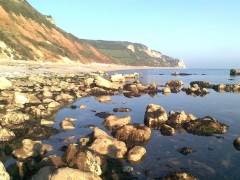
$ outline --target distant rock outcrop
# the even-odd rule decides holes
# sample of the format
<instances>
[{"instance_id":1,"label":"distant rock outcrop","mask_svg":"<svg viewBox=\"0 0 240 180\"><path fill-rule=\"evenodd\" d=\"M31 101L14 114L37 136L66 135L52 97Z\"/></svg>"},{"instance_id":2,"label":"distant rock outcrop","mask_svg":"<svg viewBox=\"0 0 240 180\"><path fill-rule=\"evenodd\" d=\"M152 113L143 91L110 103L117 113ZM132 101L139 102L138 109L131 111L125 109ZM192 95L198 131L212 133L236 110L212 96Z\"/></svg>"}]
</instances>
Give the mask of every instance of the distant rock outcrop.
<instances>
[{"instance_id":1,"label":"distant rock outcrop","mask_svg":"<svg viewBox=\"0 0 240 180\"><path fill-rule=\"evenodd\" d=\"M236 76L234 75L240 75L240 71L239 71L235 69L231 69L230 71L230 75Z\"/></svg>"}]
</instances>

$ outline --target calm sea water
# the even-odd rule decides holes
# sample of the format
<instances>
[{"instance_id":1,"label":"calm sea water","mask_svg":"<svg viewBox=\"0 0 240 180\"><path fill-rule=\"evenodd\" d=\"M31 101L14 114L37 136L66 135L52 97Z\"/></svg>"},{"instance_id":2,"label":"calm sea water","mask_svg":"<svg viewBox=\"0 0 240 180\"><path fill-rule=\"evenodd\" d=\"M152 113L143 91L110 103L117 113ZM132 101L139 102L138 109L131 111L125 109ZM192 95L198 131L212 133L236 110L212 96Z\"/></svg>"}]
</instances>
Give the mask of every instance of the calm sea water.
<instances>
[{"instance_id":1,"label":"calm sea water","mask_svg":"<svg viewBox=\"0 0 240 180\"><path fill-rule=\"evenodd\" d=\"M236 93L219 93L209 88L210 93L203 97L195 97L187 95L183 92L177 93L166 96L160 93L153 97L147 94L136 98L128 98L121 94L115 96L111 96L112 101L109 103L100 103L93 97L82 98L72 104L79 106L86 104L87 108L83 110L77 109L74 110L66 107L58 111L53 117L56 122L54 127L60 129L59 123L66 117L78 118L73 124L77 127L74 130L63 132L41 142L53 145L53 150L46 155L56 154L61 156L63 152L57 151L61 146L69 144L62 141L67 137L73 135L76 137L69 143L75 143L77 139L85 136L93 131L87 125L94 125L100 127L110 134L101 123L105 120L96 116L91 110L95 110L99 112L106 112L113 113L118 116L131 115L131 123L143 123L145 111L148 104L152 103L160 105L165 109L167 113L172 110L175 111L184 110L186 114L192 114L198 118L206 116L210 116L230 126L226 133L221 135L222 138L214 136L209 137L193 135L188 133L183 130L179 131L173 136L162 136L160 130L152 130L151 139L145 146L147 153L141 164L129 164L125 161L123 165L129 165L134 167L133 175L141 179L146 179L149 177L158 177L167 174L168 172L177 170L182 171L187 171L200 179L240 179L240 151L236 150L233 145L233 141L240 136L240 94ZM164 85L169 80L182 80L184 84L183 87L188 87L191 81L208 81L213 84L235 84L240 83L240 76L229 76L230 69L158 69L156 70L140 70L118 71L118 73L128 73L139 72L143 74L137 78L144 84L156 83ZM177 150L185 146L193 149L197 152L191 154L185 155L180 154ZM114 113L112 108L124 107L131 108L132 112L120 113L121 112ZM196 74L188 76L170 76L175 71L182 73ZM143 170L152 169L152 174L146 176ZM11 162L11 158L4 163L7 165ZM121 103L126 101L126 104ZM115 72L108 72L111 74Z\"/></svg>"}]
</instances>

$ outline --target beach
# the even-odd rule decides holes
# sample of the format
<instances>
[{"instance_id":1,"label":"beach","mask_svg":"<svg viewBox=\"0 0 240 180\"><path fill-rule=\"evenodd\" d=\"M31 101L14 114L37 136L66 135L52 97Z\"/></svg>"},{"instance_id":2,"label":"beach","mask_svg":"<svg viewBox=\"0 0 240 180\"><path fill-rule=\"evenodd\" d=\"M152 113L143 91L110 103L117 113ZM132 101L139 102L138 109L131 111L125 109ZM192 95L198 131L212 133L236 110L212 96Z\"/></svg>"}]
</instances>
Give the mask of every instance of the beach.
<instances>
[{"instance_id":1,"label":"beach","mask_svg":"<svg viewBox=\"0 0 240 180\"><path fill-rule=\"evenodd\" d=\"M111 71L125 70L140 69L166 69L168 68L159 67L137 66L130 66L111 64L102 64L96 63L88 64L84 64L77 62L49 62L37 61L39 62L34 61L18 60L0 59L0 75L5 75L16 74L14 75L23 74L29 74L33 75L47 73L71 74L86 73L97 71L102 71L106 72Z\"/></svg>"}]
</instances>

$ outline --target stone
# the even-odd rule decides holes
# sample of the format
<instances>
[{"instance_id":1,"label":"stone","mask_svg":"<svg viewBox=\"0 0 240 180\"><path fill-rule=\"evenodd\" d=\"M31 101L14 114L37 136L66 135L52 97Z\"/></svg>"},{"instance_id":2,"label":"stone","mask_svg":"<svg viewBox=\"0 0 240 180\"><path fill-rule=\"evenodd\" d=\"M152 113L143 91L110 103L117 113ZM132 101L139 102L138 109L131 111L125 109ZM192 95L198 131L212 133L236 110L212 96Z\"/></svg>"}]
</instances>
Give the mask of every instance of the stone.
<instances>
[{"instance_id":1,"label":"stone","mask_svg":"<svg viewBox=\"0 0 240 180\"><path fill-rule=\"evenodd\" d=\"M15 138L15 136L14 132L6 128L2 128L0 125L0 142L3 141L1 142L9 141Z\"/></svg>"},{"instance_id":2,"label":"stone","mask_svg":"<svg viewBox=\"0 0 240 180\"><path fill-rule=\"evenodd\" d=\"M233 143L234 147L238 150L240 150L240 138L236 138L238 139L235 139Z\"/></svg>"},{"instance_id":3,"label":"stone","mask_svg":"<svg viewBox=\"0 0 240 180\"><path fill-rule=\"evenodd\" d=\"M111 82L99 76L96 76L94 80L95 85L99 87L101 87L105 89L108 89L117 90L121 87L119 86L114 85L112 82Z\"/></svg>"},{"instance_id":4,"label":"stone","mask_svg":"<svg viewBox=\"0 0 240 180\"><path fill-rule=\"evenodd\" d=\"M125 77L121 74L115 74L111 75L110 79L111 77L111 81L116 82L125 82Z\"/></svg>"},{"instance_id":5,"label":"stone","mask_svg":"<svg viewBox=\"0 0 240 180\"><path fill-rule=\"evenodd\" d=\"M14 163L9 165L6 169L10 176L14 178L12 179L24 179L22 178L26 175L27 171L27 168L25 163L17 161L17 162Z\"/></svg>"},{"instance_id":6,"label":"stone","mask_svg":"<svg viewBox=\"0 0 240 180\"><path fill-rule=\"evenodd\" d=\"M230 75L235 76L236 75L240 75L240 71L239 71L235 69L230 69Z\"/></svg>"},{"instance_id":7,"label":"stone","mask_svg":"<svg viewBox=\"0 0 240 180\"><path fill-rule=\"evenodd\" d=\"M81 109L86 109L87 106L86 105L82 105L78 108Z\"/></svg>"},{"instance_id":8,"label":"stone","mask_svg":"<svg viewBox=\"0 0 240 180\"><path fill-rule=\"evenodd\" d=\"M60 124L60 127L65 130L68 130L75 129L75 127L68 119L64 119Z\"/></svg>"},{"instance_id":9,"label":"stone","mask_svg":"<svg viewBox=\"0 0 240 180\"><path fill-rule=\"evenodd\" d=\"M29 120L29 115L24 114L20 112L9 112L0 119L1 125L4 127L11 127L17 124L19 124L23 123L28 120Z\"/></svg>"},{"instance_id":10,"label":"stone","mask_svg":"<svg viewBox=\"0 0 240 180\"><path fill-rule=\"evenodd\" d=\"M90 150L86 147L82 147L82 148L79 146L74 144L70 144L67 148L63 157L64 162L65 162L68 167L76 167L80 170L88 172L92 172L100 176L102 173L102 168L101 170L102 162L102 161L100 157L94 151Z\"/></svg>"},{"instance_id":11,"label":"stone","mask_svg":"<svg viewBox=\"0 0 240 180\"><path fill-rule=\"evenodd\" d=\"M190 148L184 147L177 150L177 151L182 154L187 155L191 153L197 152L196 151Z\"/></svg>"},{"instance_id":12,"label":"stone","mask_svg":"<svg viewBox=\"0 0 240 180\"><path fill-rule=\"evenodd\" d=\"M171 136L175 134L175 132L174 128L173 128L168 125L164 124L162 125L160 130L162 135L167 136Z\"/></svg>"},{"instance_id":13,"label":"stone","mask_svg":"<svg viewBox=\"0 0 240 180\"><path fill-rule=\"evenodd\" d=\"M48 108L54 108L60 106L60 103L55 101L53 101L48 104Z\"/></svg>"},{"instance_id":14,"label":"stone","mask_svg":"<svg viewBox=\"0 0 240 180\"><path fill-rule=\"evenodd\" d=\"M29 99L25 93L15 92L14 95L14 103L19 104L17 103L21 104L24 104L29 103Z\"/></svg>"},{"instance_id":15,"label":"stone","mask_svg":"<svg viewBox=\"0 0 240 180\"><path fill-rule=\"evenodd\" d=\"M58 167L63 167L67 165L63 162L63 161L61 156L51 155L50 156L44 157L40 162L36 164L36 169L40 169L45 166L54 166L60 168Z\"/></svg>"},{"instance_id":16,"label":"stone","mask_svg":"<svg viewBox=\"0 0 240 180\"><path fill-rule=\"evenodd\" d=\"M2 162L0 160L0 179L3 180L10 180L10 176L7 172Z\"/></svg>"},{"instance_id":17,"label":"stone","mask_svg":"<svg viewBox=\"0 0 240 180\"><path fill-rule=\"evenodd\" d=\"M107 103L111 101L111 97L107 95L103 95L101 96L95 96L95 99L100 102L103 103Z\"/></svg>"},{"instance_id":18,"label":"stone","mask_svg":"<svg viewBox=\"0 0 240 180\"><path fill-rule=\"evenodd\" d=\"M54 125L54 121L47 120L43 119L42 118L40 124L43 125L51 126Z\"/></svg>"},{"instance_id":19,"label":"stone","mask_svg":"<svg viewBox=\"0 0 240 180\"><path fill-rule=\"evenodd\" d=\"M101 178L97 175L95 173L82 171L81 170L65 167L64 168L60 168L55 171L54 172L51 177L51 180L78 180L101 180Z\"/></svg>"},{"instance_id":20,"label":"stone","mask_svg":"<svg viewBox=\"0 0 240 180\"><path fill-rule=\"evenodd\" d=\"M164 94L168 94L171 93L171 89L168 87L166 87L162 89L162 93Z\"/></svg>"},{"instance_id":21,"label":"stone","mask_svg":"<svg viewBox=\"0 0 240 180\"><path fill-rule=\"evenodd\" d=\"M151 83L148 87L148 90L153 91L157 91L157 85L155 83Z\"/></svg>"},{"instance_id":22,"label":"stone","mask_svg":"<svg viewBox=\"0 0 240 180\"><path fill-rule=\"evenodd\" d=\"M105 126L122 126L130 123L131 119L131 117L129 116L118 117L114 115L109 115L111 116L108 116L102 124Z\"/></svg>"},{"instance_id":23,"label":"stone","mask_svg":"<svg viewBox=\"0 0 240 180\"><path fill-rule=\"evenodd\" d=\"M88 135L89 139L88 145L89 143L89 149L91 149L99 153L100 154L106 155L107 153L110 157L115 158L123 158L126 152L127 152L127 148L125 143L114 138L108 135L107 133L100 129L96 127L95 126L92 133Z\"/></svg>"},{"instance_id":24,"label":"stone","mask_svg":"<svg viewBox=\"0 0 240 180\"><path fill-rule=\"evenodd\" d=\"M133 167L129 166L124 166L122 170L122 171L126 173L130 173L133 172Z\"/></svg>"},{"instance_id":25,"label":"stone","mask_svg":"<svg viewBox=\"0 0 240 180\"><path fill-rule=\"evenodd\" d=\"M38 171L30 180L51 180L52 174L58 169L57 166L46 166L44 167L43 167L39 170Z\"/></svg>"},{"instance_id":26,"label":"stone","mask_svg":"<svg viewBox=\"0 0 240 180\"><path fill-rule=\"evenodd\" d=\"M195 134L197 135L201 135L210 136L214 134L221 134L225 133L228 128L228 127L226 124L219 122L213 118L209 116L204 116L206 117L195 119L197 120L192 120L186 123L183 123L183 128L189 133Z\"/></svg>"},{"instance_id":27,"label":"stone","mask_svg":"<svg viewBox=\"0 0 240 180\"><path fill-rule=\"evenodd\" d=\"M12 83L6 78L4 77L0 77L0 90L8 89L12 87Z\"/></svg>"},{"instance_id":28,"label":"stone","mask_svg":"<svg viewBox=\"0 0 240 180\"><path fill-rule=\"evenodd\" d=\"M125 86L124 84L123 90L127 91L131 91L129 92L136 94L139 92L137 86L134 84L126 84Z\"/></svg>"},{"instance_id":29,"label":"stone","mask_svg":"<svg viewBox=\"0 0 240 180\"><path fill-rule=\"evenodd\" d=\"M150 127L155 124L161 123L165 123L167 120L168 119L166 111L164 110L162 106L155 104L149 104L146 109L144 119L144 123Z\"/></svg>"},{"instance_id":30,"label":"stone","mask_svg":"<svg viewBox=\"0 0 240 180\"><path fill-rule=\"evenodd\" d=\"M65 93L61 93L61 94L56 96L55 99L55 101L60 101L69 102L73 101L74 97L71 95Z\"/></svg>"},{"instance_id":31,"label":"stone","mask_svg":"<svg viewBox=\"0 0 240 180\"><path fill-rule=\"evenodd\" d=\"M185 122L192 121L190 120L194 120L197 118L191 114L186 115L184 111L182 110L177 112L170 111L169 114L170 114L168 118L168 121L166 121L170 124L179 124Z\"/></svg>"},{"instance_id":32,"label":"stone","mask_svg":"<svg viewBox=\"0 0 240 180\"><path fill-rule=\"evenodd\" d=\"M43 155L48 152L52 150L52 146L47 144L42 144L42 142L40 141L33 141L29 139L24 139L22 142L23 145L22 148L14 150L13 153L12 152L14 158L21 160L25 160L31 157L40 156L38 155Z\"/></svg>"},{"instance_id":33,"label":"stone","mask_svg":"<svg viewBox=\"0 0 240 180\"><path fill-rule=\"evenodd\" d=\"M95 78L88 78L84 80L84 83L86 87L91 87L93 85L94 79Z\"/></svg>"},{"instance_id":34,"label":"stone","mask_svg":"<svg viewBox=\"0 0 240 180\"><path fill-rule=\"evenodd\" d=\"M148 127L142 124L136 123L133 124L125 125L118 128L113 132L114 137L121 141L126 141L128 140L133 141L137 141L141 142L142 141L146 141L150 139L151 133L151 129Z\"/></svg>"},{"instance_id":35,"label":"stone","mask_svg":"<svg viewBox=\"0 0 240 180\"><path fill-rule=\"evenodd\" d=\"M168 80L166 84L165 85L165 86L176 87L181 87L183 84L184 83L180 80Z\"/></svg>"},{"instance_id":36,"label":"stone","mask_svg":"<svg viewBox=\"0 0 240 180\"><path fill-rule=\"evenodd\" d=\"M135 161L140 161L146 153L146 149L144 147L140 146L135 146L131 149L130 149L127 155L127 160L131 162L132 161L137 162Z\"/></svg>"}]
</instances>

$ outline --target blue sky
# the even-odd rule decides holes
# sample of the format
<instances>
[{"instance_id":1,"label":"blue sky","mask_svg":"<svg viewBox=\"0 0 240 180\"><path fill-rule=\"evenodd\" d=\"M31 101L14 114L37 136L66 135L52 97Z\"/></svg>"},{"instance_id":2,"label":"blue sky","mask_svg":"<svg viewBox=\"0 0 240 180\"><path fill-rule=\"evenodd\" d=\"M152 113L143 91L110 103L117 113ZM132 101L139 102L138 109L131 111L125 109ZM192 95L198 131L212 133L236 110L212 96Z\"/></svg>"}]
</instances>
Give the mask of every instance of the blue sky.
<instances>
[{"instance_id":1,"label":"blue sky","mask_svg":"<svg viewBox=\"0 0 240 180\"><path fill-rule=\"evenodd\" d=\"M163 54L177 58L182 58L188 68L240 68L240 0L73 0L69 1L65 0L27 0L31 5L41 13L47 15L51 15L55 20L57 26L81 39L109 40L126 41L145 44L151 49L160 51Z\"/></svg>"}]
</instances>

